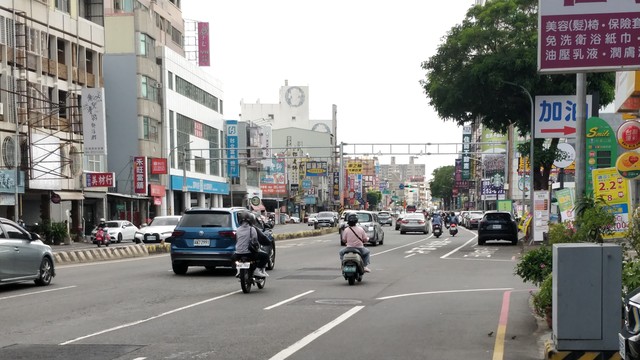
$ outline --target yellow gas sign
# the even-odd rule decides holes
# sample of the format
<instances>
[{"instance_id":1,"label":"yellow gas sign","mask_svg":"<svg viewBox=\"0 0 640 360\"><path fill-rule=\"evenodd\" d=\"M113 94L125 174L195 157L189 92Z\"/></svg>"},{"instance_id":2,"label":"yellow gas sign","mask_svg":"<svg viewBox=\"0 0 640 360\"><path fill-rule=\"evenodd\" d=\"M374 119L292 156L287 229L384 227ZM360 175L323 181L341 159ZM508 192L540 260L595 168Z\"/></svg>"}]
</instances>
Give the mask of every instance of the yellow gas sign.
<instances>
[{"instance_id":1,"label":"yellow gas sign","mask_svg":"<svg viewBox=\"0 0 640 360\"><path fill-rule=\"evenodd\" d=\"M362 174L363 167L363 163L362 162L354 161L350 161L348 162L347 163L347 170L349 174Z\"/></svg>"}]
</instances>

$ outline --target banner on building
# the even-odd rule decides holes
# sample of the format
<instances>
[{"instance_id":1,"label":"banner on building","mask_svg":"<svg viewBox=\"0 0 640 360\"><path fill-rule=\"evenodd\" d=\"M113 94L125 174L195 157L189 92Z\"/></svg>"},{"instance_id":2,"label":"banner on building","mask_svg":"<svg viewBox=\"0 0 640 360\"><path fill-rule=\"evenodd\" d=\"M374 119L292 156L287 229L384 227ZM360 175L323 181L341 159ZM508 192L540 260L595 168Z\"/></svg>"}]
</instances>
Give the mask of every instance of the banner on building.
<instances>
[{"instance_id":1,"label":"banner on building","mask_svg":"<svg viewBox=\"0 0 640 360\"><path fill-rule=\"evenodd\" d=\"M149 184L149 196L160 198L164 197L166 193L165 186L157 184Z\"/></svg>"},{"instance_id":2,"label":"banner on building","mask_svg":"<svg viewBox=\"0 0 640 360\"><path fill-rule=\"evenodd\" d=\"M226 120L226 132L227 154L227 173L229 177L239 177L238 144L239 139L238 128L238 120Z\"/></svg>"},{"instance_id":3,"label":"banner on building","mask_svg":"<svg viewBox=\"0 0 640 360\"><path fill-rule=\"evenodd\" d=\"M115 187L115 174L112 172L102 172L98 173L86 173L85 176L86 180L85 185L86 188L97 187Z\"/></svg>"},{"instance_id":4,"label":"banner on building","mask_svg":"<svg viewBox=\"0 0 640 360\"><path fill-rule=\"evenodd\" d=\"M147 195L147 186L146 157L140 156L135 156L133 162L133 171L134 181L133 179L134 192L137 194Z\"/></svg>"},{"instance_id":5,"label":"banner on building","mask_svg":"<svg viewBox=\"0 0 640 360\"><path fill-rule=\"evenodd\" d=\"M272 130L271 126L266 125L260 127L260 143L262 150L262 154L263 160L261 161L264 168L269 168L273 165L273 161L272 157L274 155L271 148L272 146Z\"/></svg>"},{"instance_id":6,"label":"banner on building","mask_svg":"<svg viewBox=\"0 0 640 360\"><path fill-rule=\"evenodd\" d=\"M615 167L608 168L596 169L592 170L593 186L595 198L602 198L606 202L609 212L614 215L614 224L610 227L612 233L602 237L606 239L624 238L629 225L629 210L631 207L629 192L629 180L621 176Z\"/></svg>"},{"instance_id":7,"label":"banner on building","mask_svg":"<svg viewBox=\"0 0 640 360\"><path fill-rule=\"evenodd\" d=\"M107 155L107 148L104 94L104 88L88 88L84 87L81 92L81 99L82 117L84 137L84 155Z\"/></svg>"},{"instance_id":8,"label":"banner on building","mask_svg":"<svg viewBox=\"0 0 640 360\"><path fill-rule=\"evenodd\" d=\"M335 201L340 201L340 172L335 171L337 172L333 172L333 197Z\"/></svg>"},{"instance_id":9,"label":"banner on building","mask_svg":"<svg viewBox=\"0 0 640 360\"><path fill-rule=\"evenodd\" d=\"M198 66L210 66L210 49L209 26L209 22L197 22L198 32Z\"/></svg>"}]
</instances>

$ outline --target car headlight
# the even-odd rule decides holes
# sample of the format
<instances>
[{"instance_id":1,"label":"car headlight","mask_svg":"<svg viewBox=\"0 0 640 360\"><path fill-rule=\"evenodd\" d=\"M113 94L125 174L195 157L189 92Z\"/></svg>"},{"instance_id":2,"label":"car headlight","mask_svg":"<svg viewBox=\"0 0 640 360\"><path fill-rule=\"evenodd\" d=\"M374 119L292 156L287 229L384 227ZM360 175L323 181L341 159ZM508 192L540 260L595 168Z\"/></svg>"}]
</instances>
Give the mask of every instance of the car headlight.
<instances>
[{"instance_id":1,"label":"car headlight","mask_svg":"<svg viewBox=\"0 0 640 360\"><path fill-rule=\"evenodd\" d=\"M625 324L629 333L636 335L640 333L640 309L633 304L628 303L625 307Z\"/></svg>"}]
</instances>

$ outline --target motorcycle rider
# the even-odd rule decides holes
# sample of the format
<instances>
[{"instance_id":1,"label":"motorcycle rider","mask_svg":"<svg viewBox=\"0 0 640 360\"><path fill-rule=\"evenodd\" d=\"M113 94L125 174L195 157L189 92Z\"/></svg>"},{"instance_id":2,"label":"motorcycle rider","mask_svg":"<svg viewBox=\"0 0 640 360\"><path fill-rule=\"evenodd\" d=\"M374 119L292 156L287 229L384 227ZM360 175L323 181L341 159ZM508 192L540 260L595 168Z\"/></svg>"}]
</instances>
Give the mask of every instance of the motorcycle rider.
<instances>
[{"instance_id":1,"label":"motorcycle rider","mask_svg":"<svg viewBox=\"0 0 640 360\"><path fill-rule=\"evenodd\" d=\"M265 277L269 276L265 270L270 255L263 251L251 252L250 247L250 241L253 239L257 239L260 245L271 246L271 242L267 236L259 229L253 225L254 215L247 211L242 211L237 213L237 218L240 225L236 232L236 246L235 257L239 258L243 256L252 258L257 262L254 274L259 277Z\"/></svg>"},{"instance_id":2,"label":"motorcycle rider","mask_svg":"<svg viewBox=\"0 0 640 360\"><path fill-rule=\"evenodd\" d=\"M340 260L342 261L347 250L356 249L360 254L364 264L364 272L370 272L368 266L370 262L370 251L364 245L369 239L364 229L357 225L358 221L358 215L353 213L347 216L347 221L348 227L343 230L341 235L342 239L346 244L346 247L340 250Z\"/></svg>"},{"instance_id":3,"label":"motorcycle rider","mask_svg":"<svg viewBox=\"0 0 640 360\"><path fill-rule=\"evenodd\" d=\"M441 229L442 227L442 218L440 214L436 213L434 213L434 215L432 217L432 226L435 225L440 225Z\"/></svg>"},{"instance_id":4,"label":"motorcycle rider","mask_svg":"<svg viewBox=\"0 0 640 360\"><path fill-rule=\"evenodd\" d=\"M449 218L449 223L451 224L455 224L456 226L460 225L458 223L458 219L454 212L451 212Z\"/></svg>"}]
</instances>

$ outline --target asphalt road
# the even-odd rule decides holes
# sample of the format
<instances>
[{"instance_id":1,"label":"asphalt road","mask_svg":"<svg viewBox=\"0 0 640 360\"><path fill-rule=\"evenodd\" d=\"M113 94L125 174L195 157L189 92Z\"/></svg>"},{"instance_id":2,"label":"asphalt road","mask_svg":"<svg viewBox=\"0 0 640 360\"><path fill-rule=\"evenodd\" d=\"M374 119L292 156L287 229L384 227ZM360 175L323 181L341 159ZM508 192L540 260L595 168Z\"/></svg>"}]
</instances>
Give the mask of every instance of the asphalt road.
<instances>
[{"instance_id":1,"label":"asphalt road","mask_svg":"<svg viewBox=\"0 0 640 360\"><path fill-rule=\"evenodd\" d=\"M308 238L278 241L276 266L262 290L254 288L250 294L242 294L234 270L193 268L184 276L173 275L168 255L60 267L50 287L37 287L31 284L0 287L0 327L0 359L116 359L120 360L171 359L455 359L525 360L542 358L541 333L528 305L530 287L513 274L520 247L504 243L493 243L480 247L476 246L475 231L462 230L455 237L414 234L403 235L386 226L384 246L372 247L372 272L362 282L350 287L340 275L338 253L340 248L337 234Z\"/></svg>"}]
</instances>

